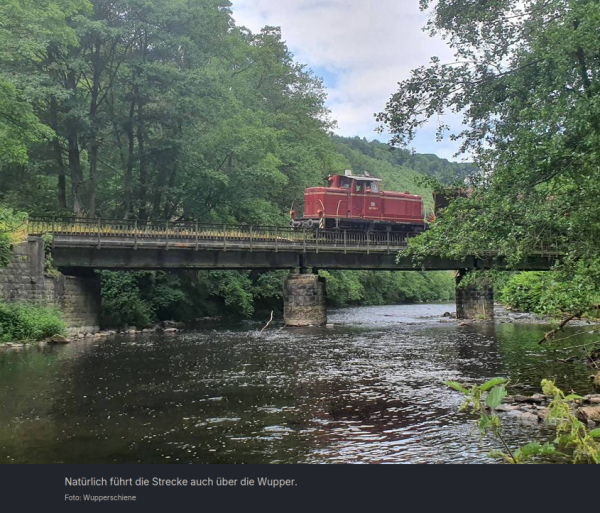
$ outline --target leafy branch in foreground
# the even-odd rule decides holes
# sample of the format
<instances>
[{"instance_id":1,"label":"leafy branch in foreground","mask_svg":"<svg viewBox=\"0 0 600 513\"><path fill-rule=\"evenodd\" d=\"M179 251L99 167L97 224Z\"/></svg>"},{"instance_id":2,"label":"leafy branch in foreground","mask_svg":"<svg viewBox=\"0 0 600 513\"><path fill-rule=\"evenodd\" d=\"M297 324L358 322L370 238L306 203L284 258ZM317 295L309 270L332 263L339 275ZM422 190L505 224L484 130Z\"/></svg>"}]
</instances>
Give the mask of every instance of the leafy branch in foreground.
<instances>
[{"instance_id":1,"label":"leafy branch in foreground","mask_svg":"<svg viewBox=\"0 0 600 513\"><path fill-rule=\"evenodd\" d=\"M589 431L586 425L576 417L571 406L571 402L582 398L574 394L566 396L551 380L542 380L542 387L544 394L552 398L549 407L548 419L555 426L557 435L555 441L559 445L573 450L573 463L595 463L600 464L600 442L595 440L600 438L600 428Z\"/></svg>"},{"instance_id":2,"label":"leafy branch in foreground","mask_svg":"<svg viewBox=\"0 0 600 513\"><path fill-rule=\"evenodd\" d=\"M574 394L566 396L551 380L542 380L542 388L545 395L552 398L548 408L547 423L556 428L556 437L553 443L532 442L514 451L508 445L502 433L502 423L497 413L497 409L507 395L506 386L508 382L505 378L494 378L481 385L475 384L469 389L455 381L445 381L445 385L463 394L465 399L459 410L480 415L476 422L481 438L490 433L503 445L505 452L493 451L492 456L500 458L509 463L517 464L526 463L536 458L546 459L559 457L566 458L573 463L600 463L600 428L589 431L586 425L577 418L571 404L580 397ZM568 455L559 451L558 448L570 451Z\"/></svg>"},{"instance_id":3,"label":"leafy branch in foreground","mask_svg":"<svg viewBox=\"0 0 600 513\"><path fill-rule=\"evenodd\" d=\"M495 410L500 405L507 394L506 389L507 380L503 378L494 378L481 385L474 384L470 390L464 387L460 383L453 381L446 381L445 385L464 394L464 401L459 410L479 414L477 425L482 438L490 431L501 442L504 447L508 457L514 463L519 463L501 433L501 422ZM484 395L487 391L487 394L484 402Z\"/></svg>"}]
</instances>

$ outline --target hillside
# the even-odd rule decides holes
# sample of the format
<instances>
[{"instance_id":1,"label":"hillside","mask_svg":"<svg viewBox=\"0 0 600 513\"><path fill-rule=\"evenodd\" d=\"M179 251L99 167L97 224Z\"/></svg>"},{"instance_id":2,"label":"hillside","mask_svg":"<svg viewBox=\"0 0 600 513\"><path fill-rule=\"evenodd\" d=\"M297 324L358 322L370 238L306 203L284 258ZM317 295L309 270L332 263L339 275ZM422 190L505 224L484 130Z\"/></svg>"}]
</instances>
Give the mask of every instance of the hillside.
<instances>
[{"instance_id":1,"label":"hillside","mask_svg":"<svg viewBox=\"0 0 600 513\"><path fill-rule=\"evenodd\" d=\"M422 175L433 177L442 183L449 184L463 181L474 169L474 165L470 163L454 163L433 154L425 154L413 153L405 149L396 148L376 140L368 141L364 138L356 137L344 137L334 136L333 140L339 151L346 154L344 147L358 152L365 157L396 166L408 171L414 171Z\"/></svg>"},{"instance_id":2,"label":"hillside","mask_svg":"<svg viewBox=\"0 0 600 513\"><path fill-rule=\"evenodd\" d=\"M426 216L433 210L433 198L431 188L422 184L424 176L430 176L445 184L463 180L473 168L472 164L454 163L431 154L413 154L409 151L391 147L378 141L369 141L358 137L348 138L333 135L332 139L337 152L345 157L354 173L359 174L367 173L384 180L384 189L411 193L421 195L424 199Z\"/></svg>"}]
</instances>

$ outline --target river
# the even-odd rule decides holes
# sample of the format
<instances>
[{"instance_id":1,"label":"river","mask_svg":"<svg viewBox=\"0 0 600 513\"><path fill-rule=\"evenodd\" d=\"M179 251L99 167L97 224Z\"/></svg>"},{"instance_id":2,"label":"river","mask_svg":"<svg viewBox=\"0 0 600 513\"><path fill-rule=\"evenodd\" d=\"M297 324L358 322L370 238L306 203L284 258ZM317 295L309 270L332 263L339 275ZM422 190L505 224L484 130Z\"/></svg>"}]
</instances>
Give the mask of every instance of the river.
<instances>
[{"instance_id":1,"label":"river","mask_svg":"<svg viewBox=\"0 0 600 513\"><path fill-rule=\"evenodd\" d=\"M479 382L495 376L510 377L513 391L535 393L543 377L553 377L565 390L590 393L589 370L581 363L559 363L556 351L536 345L548 327L543 325L502 323L461 326L459 322L442 318L443 312L454 311L454 305L437 304L347 308L328 312L334 327L297 330L273 328L259 335L260 326L248 323L201 331L170 334L119 335L106 339L86 339L64 346L42 346L0 350L0 463L481 463L493 461L487 453L498 446L490 439L480 440L468 415L456 412L461 401L459 394L442 386L443 381ZM507 443L515 447L535 439L550 438L550 430L505 419ZM589 334L571 337L570 344L581 344Z\"/></svg>"}]
</instances>

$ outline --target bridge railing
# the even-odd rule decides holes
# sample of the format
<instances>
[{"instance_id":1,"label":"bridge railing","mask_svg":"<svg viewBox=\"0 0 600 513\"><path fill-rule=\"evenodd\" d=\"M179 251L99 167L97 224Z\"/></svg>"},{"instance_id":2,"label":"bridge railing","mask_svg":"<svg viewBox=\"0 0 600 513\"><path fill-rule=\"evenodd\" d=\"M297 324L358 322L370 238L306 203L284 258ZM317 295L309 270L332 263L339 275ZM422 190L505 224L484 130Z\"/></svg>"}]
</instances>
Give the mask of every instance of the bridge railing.
<instances>
[{"instance_id":1,"label":"bridge railing","mask_svg":"<svg viewBox=\"0 0 600 513\"><path fill-rule=\"evenodd\" d=\"M341 251L356 250L366 251L397 250L406 246L406 235L398 232L333 230L299 230L288 227L243 225L213 224L190 222L147 221L115 219L57 218L30 218L28 231L30 235L52 234L54 238L67 239L76 244L93 244L100 245L113 243L123 245L128 243L134 246L155 245L169 247L218 247L225 250L240 248L251 249L258 248L279 250L303 248L305 250L318 251L322 248Z\"/></svg>"}]
</instances>

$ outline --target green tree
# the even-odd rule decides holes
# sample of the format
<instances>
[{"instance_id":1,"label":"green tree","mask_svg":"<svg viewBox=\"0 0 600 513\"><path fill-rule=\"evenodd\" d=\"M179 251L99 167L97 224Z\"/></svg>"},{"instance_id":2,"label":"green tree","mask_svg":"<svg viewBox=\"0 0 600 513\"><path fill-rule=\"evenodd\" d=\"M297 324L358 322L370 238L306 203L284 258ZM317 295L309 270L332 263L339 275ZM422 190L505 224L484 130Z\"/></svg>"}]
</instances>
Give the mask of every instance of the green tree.
<instances>
[{"instance_id":1,"label":"green tree","mask_svg":"<svg viewBox=\"0 0 600 513\"><path fill-rule=\"evenodd\" d=\"M443 63L435 56L429 65L413 70L411 77L402 83L378 119L392 131L394 143L407 143L428 118L451 111L463 114L464 129L453 137L462 141L462 150L474 154L479 171L470 176L469 195L453 202L430 231L411 244L410 252L418 258L428 254L440 254L451 257L496 250L513 265L535 250L558 251L562 256L560 271L565 278L576 273L594 278L593 288L598 291L596 256L599 248L600 210L597 199L600 189L600 39L596 36L600 18L600 2L587 0L534 0L526 2L507 2L503 0L444 0L435 4L422 0L421 8L432 9L428 29L443 36L456 52L455 63ZM440 137L447 127L442 124L439 128Z\"/></svg>"}]
</instances>

